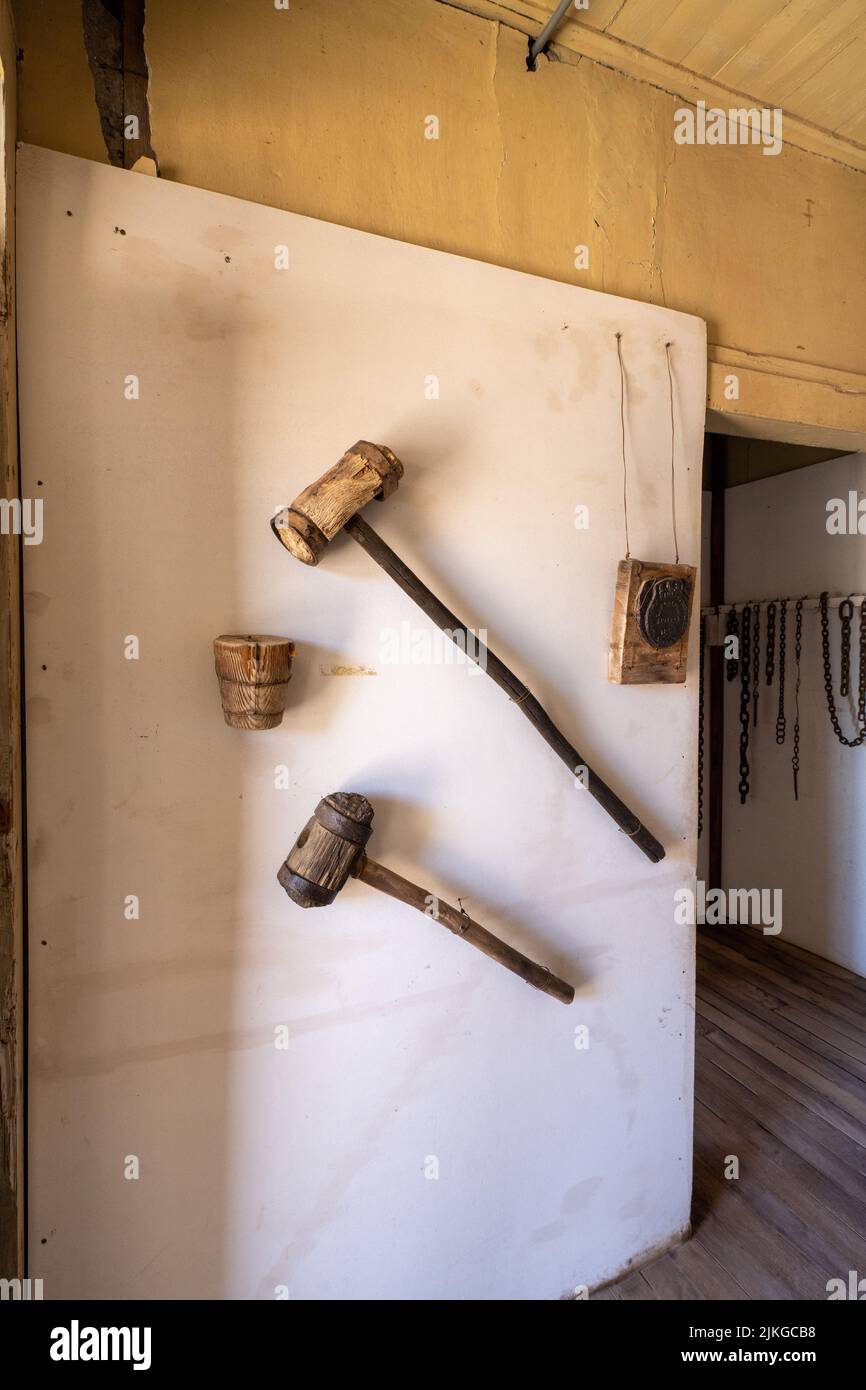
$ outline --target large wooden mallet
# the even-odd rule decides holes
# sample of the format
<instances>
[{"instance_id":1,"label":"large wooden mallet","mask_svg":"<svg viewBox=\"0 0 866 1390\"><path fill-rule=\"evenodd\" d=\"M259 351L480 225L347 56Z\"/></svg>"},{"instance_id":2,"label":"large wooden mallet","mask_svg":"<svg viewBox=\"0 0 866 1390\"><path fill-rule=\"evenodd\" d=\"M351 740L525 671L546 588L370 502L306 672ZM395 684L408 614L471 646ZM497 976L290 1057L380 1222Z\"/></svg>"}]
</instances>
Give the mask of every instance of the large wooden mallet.
<instances>
[{"instance_id":1,"label":"large wooden mallet","mask_svg":"<svg viewBox=\"0 0 866 1390\"><path fill-rule=\"evenodd\" d=\"M404 470L401 462L389 448L362 441L355 444L330 471L301 493L290 506L281 510L270 523L281 544L305 564L316 565L326 545L341 530L346 530L422 610L457 646L473 659L512 700L568 768L622 830L653 863L664 859L664 848L563 735L531 692L493 652L486 648L446 606L420 580L358 514L372 499L385 500L396 488Z\"/></svg>"},{"instance_id":2,"label":"large wooden mallet","mask_svg":"<svg viewBox=\"0 0 866 1390\"><path fill-rule=\"evenodd\" d=\"M542 991L567 1004L573 1002L574 988L493 935L465 914L366 856L365 847L372 833L373 807L364 796L354 793L334 793L321 800L278 873L278 880L292 901L303 908L329 905L350 877L354 877L415 908Z\"/></svg>"}]
</instances>

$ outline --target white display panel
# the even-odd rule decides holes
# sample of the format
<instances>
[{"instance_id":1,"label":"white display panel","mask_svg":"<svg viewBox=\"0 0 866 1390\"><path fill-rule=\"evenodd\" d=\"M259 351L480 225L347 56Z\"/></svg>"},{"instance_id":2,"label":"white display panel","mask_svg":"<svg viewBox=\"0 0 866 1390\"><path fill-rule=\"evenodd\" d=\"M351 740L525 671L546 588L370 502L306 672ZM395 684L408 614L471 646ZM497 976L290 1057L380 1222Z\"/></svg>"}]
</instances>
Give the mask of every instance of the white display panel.
<instances>
[{"instance_id":1,"label":"white display panel","mask_svg":"<svg viewBox=\"0 0 866 1390\"><path fill-rule=\"evenodd\" d=\"M693 880L696 815L697 622L686 686L614 687L605 678L616 565L624 553L617 330L628 370L631 553L670 560L670 405L664 343L673 342L680 560L697 564L706 353L704 323L682 315L26 146L18 163L20 389L24 495L44 498L44 542L25 547L30 933L30 1269L49 1297L552 1298L611 1276L641 1252L672 1239L688 1220L691 1163L693 930L674 923L674 892ZM366 516L409 565L518 672L575 744L667 845L667 860L654 867L613 825L490 680L461 665L386 661L388 635L427 631L424 617L348 536L337 538L316 570L299 565L272 538L268 518L361 437L391 446L407 467L397 494ZM370 854L444 897L579 987L570 1009L539 993L411 910L353 881L330 908L302 913L277 886L276 870L321 795L337 789L363 791L377 808ZM298 642L288 709L278 731L250 734L222 724L210 641L229 630L282 633ZM137 921L123 915L130 894L141 903Z\"/></svg>"}]
</instances>

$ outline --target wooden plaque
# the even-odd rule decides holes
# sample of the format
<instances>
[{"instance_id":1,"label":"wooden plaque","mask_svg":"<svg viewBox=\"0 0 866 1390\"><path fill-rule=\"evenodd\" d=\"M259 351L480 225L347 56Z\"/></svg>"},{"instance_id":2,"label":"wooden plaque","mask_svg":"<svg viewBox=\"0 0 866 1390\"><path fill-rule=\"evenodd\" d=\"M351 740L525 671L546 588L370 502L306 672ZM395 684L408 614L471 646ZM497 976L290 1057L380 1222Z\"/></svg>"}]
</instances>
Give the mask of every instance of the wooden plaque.
<instances>
[{"instance_id":1,"label":"wooden plaque","mask_svg":"<svg viewBox=\"0 0 866 1390\"><path fill-rule=\"evenodd\" d=\"M697 570L692 565L664 564L631 559L619 561L609 655L609 680L618 683L683 683L686 678L688 639Z\"/></svg>"}]
</instances>

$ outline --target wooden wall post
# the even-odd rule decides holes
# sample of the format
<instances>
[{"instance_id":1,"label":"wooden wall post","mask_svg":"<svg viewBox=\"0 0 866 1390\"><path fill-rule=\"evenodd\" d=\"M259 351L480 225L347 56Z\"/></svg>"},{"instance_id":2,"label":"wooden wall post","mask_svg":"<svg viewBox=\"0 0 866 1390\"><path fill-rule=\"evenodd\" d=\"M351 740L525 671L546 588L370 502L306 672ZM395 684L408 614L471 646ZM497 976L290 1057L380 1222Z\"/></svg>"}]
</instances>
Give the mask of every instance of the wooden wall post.
<instances>
[{"instance_id":1,"label":"wooden wall post","mask_svg":"<svg viewBox=\"0 0 866 1390\"><path fill-rule=\"evenodd\" d=\"M708 820L709 845L708 856L708 890L722 886L723 798L725 686L723 645L709 645L709 753ZM711 497L709 603L714 606L725 601L725 509L726 439L719 434L710 437L710 475Z\"/></svg>"},{"instance_id":2,"label":"wooden wall post","mask_svg":"<svg viewBox=\"0 0 866 1390\"><path fill-rule=\"evenodd\" d=\"M0 1278L21 1278L24 1273L24 1198L25 1176L24 1127L24 953L21 717L20 537L10 532L0 535ZM0 0L0 127L0 158L3 167L0 176L0 472L3 498L19 497L14 296L14 187L16 84L16 44L8 0Z\"/></svg>"}]
</instances>

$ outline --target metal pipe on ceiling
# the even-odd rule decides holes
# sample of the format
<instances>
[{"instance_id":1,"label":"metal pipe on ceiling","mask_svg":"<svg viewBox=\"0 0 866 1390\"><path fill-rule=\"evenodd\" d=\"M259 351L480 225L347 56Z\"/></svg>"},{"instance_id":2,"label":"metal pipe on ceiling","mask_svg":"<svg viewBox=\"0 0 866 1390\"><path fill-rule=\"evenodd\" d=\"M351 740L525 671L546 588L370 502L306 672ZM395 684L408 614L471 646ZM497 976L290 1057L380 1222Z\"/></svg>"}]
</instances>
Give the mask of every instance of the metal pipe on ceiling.
<instances>
[{"instance_id":1,"label":"metal pipe on ceiling","mask_svg":"<svg viewBox=\"0 0 866 1390\"><path fill-rule=\"evenodd\" d=\"M527 66L530 71L534 71L537 59L551 41L554 33L574 0L561 0L538 36L530 45Z\"/></svg>"}]
</instances>

